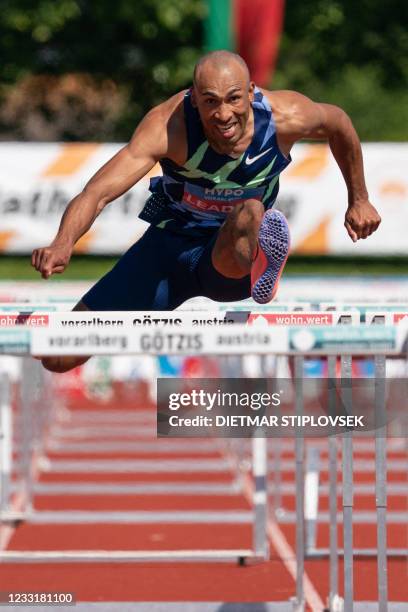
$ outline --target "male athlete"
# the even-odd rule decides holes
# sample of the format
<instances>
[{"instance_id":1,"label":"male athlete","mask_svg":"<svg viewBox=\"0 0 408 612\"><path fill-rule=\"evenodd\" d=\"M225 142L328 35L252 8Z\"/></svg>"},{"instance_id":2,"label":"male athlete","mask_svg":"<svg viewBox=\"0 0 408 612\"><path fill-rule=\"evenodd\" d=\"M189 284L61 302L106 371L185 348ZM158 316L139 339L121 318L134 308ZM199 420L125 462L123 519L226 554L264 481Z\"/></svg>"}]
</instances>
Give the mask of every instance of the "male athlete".
<instances>
[{"instance_id":1,"label":"male athlete","mask_svg":"<svg viewBox=\"0 0 408 612\"><path fill-rule=\"evenodd\" d=\"M260 90L251 82L247 66L240 56L226 51L216 51L203 56L195 68L192 89L178 93L149 112L138 126L130 142L97 172L81 193L70 202L62 218L59 230L51 245L33 251L32 264L44 278L63 272L69 262L75 243L89 228L106 205L128 190L141 179L159 162L164 176L151 179L151 194L139 216L151 224L142 237L119 261L80 301L75 310L172 310L193 296L204 296L219 301L240 300L252 296L257 302L264 303L273 299L289 250L289 231L284 215L272 208L278 193L280 174L291 161L290 150L294 143L302 139L327 139L348 188L348 206L345 218L345 226L352 240L365 239L379 227L380 217L369 201L365 183L360 142L348 116L339 107L314 102L297 92ZM42 363L48 369L61 372L83 363L86 357L46 357Z\"/></svg>"}]
</instances>

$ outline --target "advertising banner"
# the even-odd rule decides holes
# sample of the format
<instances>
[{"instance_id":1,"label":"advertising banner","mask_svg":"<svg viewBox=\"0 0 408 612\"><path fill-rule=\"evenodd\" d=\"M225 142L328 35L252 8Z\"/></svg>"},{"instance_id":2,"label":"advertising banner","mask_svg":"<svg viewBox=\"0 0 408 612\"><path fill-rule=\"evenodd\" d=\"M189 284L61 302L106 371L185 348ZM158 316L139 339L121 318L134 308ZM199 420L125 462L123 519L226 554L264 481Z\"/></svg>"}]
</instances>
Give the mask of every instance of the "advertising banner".
<instances>
[{"instance_id":1,"label":"advertising banner","mask_svg":"<svg viewBox=\"0 0 408 612\"><path fill-rule=\"evenodd\" d=\"M408 163L408 144L375 143L363 145L366 176L371 202L377 207L383 220L379 230L372 236L355 244L350 240L344 227L344 216L347 206L347 193L343 179L327 145L313 144L301 144L294 147L292 155L293 162L282 175L280 192L277 205L286 215L290 224L292 239L292 252L300 254L318 254L377 255L408 254L408 246L403 228L408 227L408 180L406 170ZM92 175L121 148L120 144L70 143L0 143L0 252L29 254L33 248L48 245L56 233L62 213L70 199L82 190ZM148 225L137 217L149 193L149 178L161 173L157 165L147 176L128 192L106 207L87 234L76 245L76 253L121 254L142 235Z\"/></svg>"}]
</instances>

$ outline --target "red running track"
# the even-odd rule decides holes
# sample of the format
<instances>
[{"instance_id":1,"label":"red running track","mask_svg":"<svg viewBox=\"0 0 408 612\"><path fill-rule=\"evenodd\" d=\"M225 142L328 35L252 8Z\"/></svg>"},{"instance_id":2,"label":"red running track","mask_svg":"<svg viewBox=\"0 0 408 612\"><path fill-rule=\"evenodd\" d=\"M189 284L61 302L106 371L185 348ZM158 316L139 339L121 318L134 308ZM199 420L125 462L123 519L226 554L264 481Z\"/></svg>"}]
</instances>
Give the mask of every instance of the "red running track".
<instances>
[{"instance_id":1,"label":"red running track","mask_svg":"<svg viewBox=\"0 0 408 612\"><path fill-rule=\"evenodd\" d=\"M160 451L161 440L154 442L154 410L135 413L129 398L121 397L119 405L116 401L106 404L85 402L79 407L70 406L70 419L50 429L46 457L51 463L46 470L39 472L38 485L50 487L61 484L63 493L40 492L35 495L34 506L36 510L82 510L221 511L249 510L249 504L243 492L234 489L235 475L232 465L215 471L204 468L207 460L224 464L226 459L214 440L213 447L200 448L201 440L196 440L196 449L182 440L167 441L166 451ZM286 601L295 594L294 580L272 542L270 562L252 567L239 567L233 564L188 563L100 564L1 564L0 577L9 590L75 592L79 601L229 601L233 602ZM8 550L79 550L102 549L110 550L229 549L251 547L251 526L246 524L192 524L187 521L181 524L48 524L42 525L22 524L14 531L8 544ZM156 484L167 485L219 485L222 489L217 494L135 493L114 492L114 488L121 485L151 485ZM355 599L368 601L376 599L376 559L355 559ZM407 565L400 559L389 559L389 601L405 601L407 597L405 580L401 580ZM128 472L93 471L85 468L102 460L110 462L149 461L153 459L158 464L153 473L135 469ZM308 560L306 570L312 584L324 602L328 592L328 560ZM375 525L361 524L354 528L354 546L375 547ZM390 524L387 529L388 545L392 547L408 546L406 530L403 525ZM139 437L115 433L115 423L110 420L112 408L121 418L120 424L130 429L140 427L144 434ZM65 486L113 484L105 493L64 492ZM375 510L373 496L356 494L355 499L356 510ZM408 510L405 495L389 495L389 509L397 511ZM60 461L82 462L85 467L82 471L57 470ZM290 545L295 548L295 525L285 524L281 529ZM318 531L318 546L328 547L328 525L321 524ZM133 438L135 445L152 441L151 450L122 450ZM356 473L356 483L374 482L374 472ZM295 510L295 494L284 494L283 505L287 510ZM390 472L389 482L406 482L406 474ZM193 461L204 461L202 470L194 472L185 471ZM294 483L294 469L283 472L282 479L284 483ZM178 459L181 467L176 471L166 472L166 463ZM294 464L293 450L285 450L282 458ZM362 451L356 458L373 459L372 451ZM390 457L399 459L404 456L403 451L393 451ZM327 496L322 496L320 510L327 510ZM113 443L118 445L117 450L105 450ZM339 547L342 541L341 525L339 527ZM322 482L327 481L327 474L322 472Z\"/></svg>"}]
</instances>

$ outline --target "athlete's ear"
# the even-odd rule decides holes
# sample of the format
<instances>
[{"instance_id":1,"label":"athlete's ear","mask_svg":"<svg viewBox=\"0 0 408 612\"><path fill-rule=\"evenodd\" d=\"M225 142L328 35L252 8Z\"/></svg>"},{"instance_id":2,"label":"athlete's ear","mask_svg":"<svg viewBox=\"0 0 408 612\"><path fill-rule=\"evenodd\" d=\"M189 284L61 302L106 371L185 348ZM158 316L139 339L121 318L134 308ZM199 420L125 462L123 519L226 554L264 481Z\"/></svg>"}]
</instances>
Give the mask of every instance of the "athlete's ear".
<instances>
[{"instance_id":1,"label":"athlete's ear","mask_svg":"<svg viewBox=\"0 0 408 612\"><path fill-rule=\"evenodd\" d=\"M249 97L250 101L253 102L254 98L254 94L255 84L252 80L249 85L249 91L248 89Z\"/></svg>"},{"instance_id":2,"label":"athlete's ear","mask_svg":"<svg viewBox=\"0 0 408 612\"><path fill-rule=\"evenodd\" d=\"M196 108L197 106L197 102L196 97L194 84L193 87L191 89L191 102L193 107Z\"/></svg>"}]
</instances>

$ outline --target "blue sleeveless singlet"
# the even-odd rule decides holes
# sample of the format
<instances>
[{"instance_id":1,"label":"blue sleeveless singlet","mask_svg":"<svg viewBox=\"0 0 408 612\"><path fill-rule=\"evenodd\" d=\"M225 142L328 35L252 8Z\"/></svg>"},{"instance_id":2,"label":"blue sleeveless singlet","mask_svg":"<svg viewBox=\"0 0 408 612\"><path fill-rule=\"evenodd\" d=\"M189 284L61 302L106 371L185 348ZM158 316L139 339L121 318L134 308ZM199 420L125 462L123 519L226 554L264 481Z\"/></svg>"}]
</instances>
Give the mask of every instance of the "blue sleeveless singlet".
<instances>
[{"instance_id":1,"label":"blue sleeveless singlet","mask_svg":"<svg viewBox=\"0 0 408 612\"><path fill-rule=\"evenodd\" d=\"M153 225L180 233L196 235L216 231L236 205L248 199L256 199L261 201L266 209L274 205L279 189L279 175L291 161L290 156L285 157L278 147L275 124L269 102L260 90L256 87L252 104L254 115L254 133L251 143L241 156L237 159L216 152L207 141L197 109L192 106L190 89L184 97L184 109L188 149L188 159L182 167L166 157L159 162L164 176L151 178L150 185L151 196L139 216Z\"/></svg>"}]
</instances>

